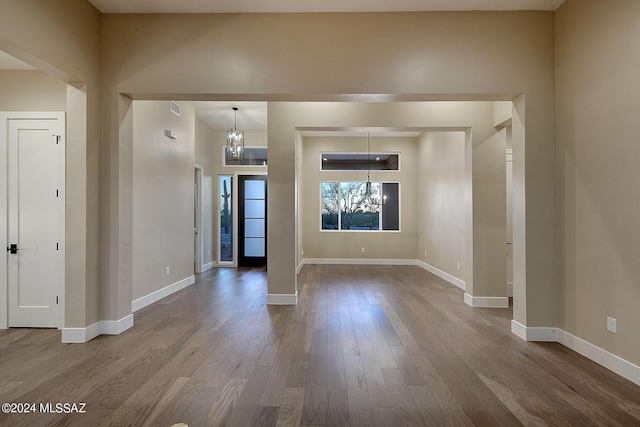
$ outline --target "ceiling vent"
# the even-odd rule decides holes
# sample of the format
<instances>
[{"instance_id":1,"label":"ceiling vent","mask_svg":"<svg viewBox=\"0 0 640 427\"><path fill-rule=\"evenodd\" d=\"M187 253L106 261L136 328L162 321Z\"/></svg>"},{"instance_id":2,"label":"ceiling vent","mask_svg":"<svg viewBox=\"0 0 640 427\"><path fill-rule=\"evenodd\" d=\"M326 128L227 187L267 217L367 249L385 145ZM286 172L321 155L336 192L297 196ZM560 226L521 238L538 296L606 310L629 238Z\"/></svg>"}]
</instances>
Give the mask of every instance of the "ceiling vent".
<instances>
[{"instance_id":1,"label":"ceiling vent","mask_svg":"<svg viewBox=\"0 0 640 427\"><path fill-rule=\"evenodd\" d=\"M178 116L180 116L181 107L180 106L177 102L173 101L170 101L170 111Z\"/></svg>"}]
</instances>

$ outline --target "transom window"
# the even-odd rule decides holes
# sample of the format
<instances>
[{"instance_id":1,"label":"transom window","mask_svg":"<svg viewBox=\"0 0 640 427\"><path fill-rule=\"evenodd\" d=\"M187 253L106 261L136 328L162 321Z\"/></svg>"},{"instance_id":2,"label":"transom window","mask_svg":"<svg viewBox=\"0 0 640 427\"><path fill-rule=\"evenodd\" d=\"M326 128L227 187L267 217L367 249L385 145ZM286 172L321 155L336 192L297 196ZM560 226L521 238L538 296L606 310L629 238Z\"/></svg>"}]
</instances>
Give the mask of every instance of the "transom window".
<instances>
[{"instance_id":1,"label":"transom window","mask_svg":"<svg viewBox=\"0 0 640 427\"><path fill-rule=\"evenodd\" d=\"M384 170L395 171L399 170L399 154L387 153L321 153L321 170L332 171L370 170Z\"/></svg>"},{"instance_id":2,"label":"transom window","mask_svg":"<svg viewBox=\"0 0 640 427\"><path fill-rule=\"evenodd\" d=\"M267 147L245 147L244 152L243 159L239 160L227 160L227 148L223 147L224 152L223 159L225 166L235 166L239 165L244 166L267 166Z\"/></svg>"}]
</instances>

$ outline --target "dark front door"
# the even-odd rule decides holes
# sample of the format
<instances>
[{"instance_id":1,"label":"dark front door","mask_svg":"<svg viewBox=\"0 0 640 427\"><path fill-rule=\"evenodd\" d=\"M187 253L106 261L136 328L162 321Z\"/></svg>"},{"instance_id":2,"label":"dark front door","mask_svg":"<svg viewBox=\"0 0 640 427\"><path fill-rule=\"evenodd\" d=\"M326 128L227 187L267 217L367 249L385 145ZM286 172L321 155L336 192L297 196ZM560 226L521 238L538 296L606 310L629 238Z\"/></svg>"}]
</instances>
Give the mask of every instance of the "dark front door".
<instances>
[{"instance_id":1,"label":"dark front door","mask_svg":"<svg viewBox=\"0 0 640 427\"><path fill-rule=\"evenodd\" d=\"M239 176L238 189L239 196L238 241L238 267L258 267L266 265L267 209L267 176Z\"/></svg>"}]
</instances>

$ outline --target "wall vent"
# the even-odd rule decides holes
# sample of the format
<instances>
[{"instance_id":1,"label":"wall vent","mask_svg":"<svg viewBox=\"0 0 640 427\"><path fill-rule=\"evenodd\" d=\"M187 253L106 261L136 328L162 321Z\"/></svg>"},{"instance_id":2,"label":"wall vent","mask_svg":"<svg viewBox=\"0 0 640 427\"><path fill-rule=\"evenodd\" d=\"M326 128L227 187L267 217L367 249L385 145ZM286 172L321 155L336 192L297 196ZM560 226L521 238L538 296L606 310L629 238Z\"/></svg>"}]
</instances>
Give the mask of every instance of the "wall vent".
<instances>
[{"instance_id":1,"label":"wall vent","mask_svg":"<svg viewBox=\"0 0 640 427\"><path fill-rule=\"evenodd\" d=\"M177 115L178 116L180 116L180 112L181 108L179 104L178 103L174 101L170 101L170 111Z\"/></svg>"}]
</instances>

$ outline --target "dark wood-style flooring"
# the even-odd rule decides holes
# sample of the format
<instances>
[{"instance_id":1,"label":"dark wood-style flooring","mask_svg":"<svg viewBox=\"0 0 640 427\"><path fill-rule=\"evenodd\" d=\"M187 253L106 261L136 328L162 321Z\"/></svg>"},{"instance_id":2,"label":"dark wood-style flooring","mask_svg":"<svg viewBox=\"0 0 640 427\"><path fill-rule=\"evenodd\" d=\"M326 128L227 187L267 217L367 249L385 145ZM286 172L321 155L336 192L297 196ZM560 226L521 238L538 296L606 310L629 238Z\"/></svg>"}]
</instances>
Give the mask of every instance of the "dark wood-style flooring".
<instances>
[{"instance_id":1,"label":"dark wood-style flooring","mask_svg":"<svg viewBox=\"0 0 640 427\"><path fill-rule=\"evenodd\" d=\"M331 426L521 426L640 426L640 388L559 344L526 343L510 333L511 309L473 309L463 304L463 292L415 266L334 266L305 266L299 277L299 304L295 306L265 306L266 278L262 270L215 269L198 277L196 284L136 313L134 327L119 336L101 336L85 344L61 344L59 330L15 329L0 331L0 403L86 403L85 414L0 414L0 426L168 426L180 422L193 426Z\"/></svg>"}]
</instances>

